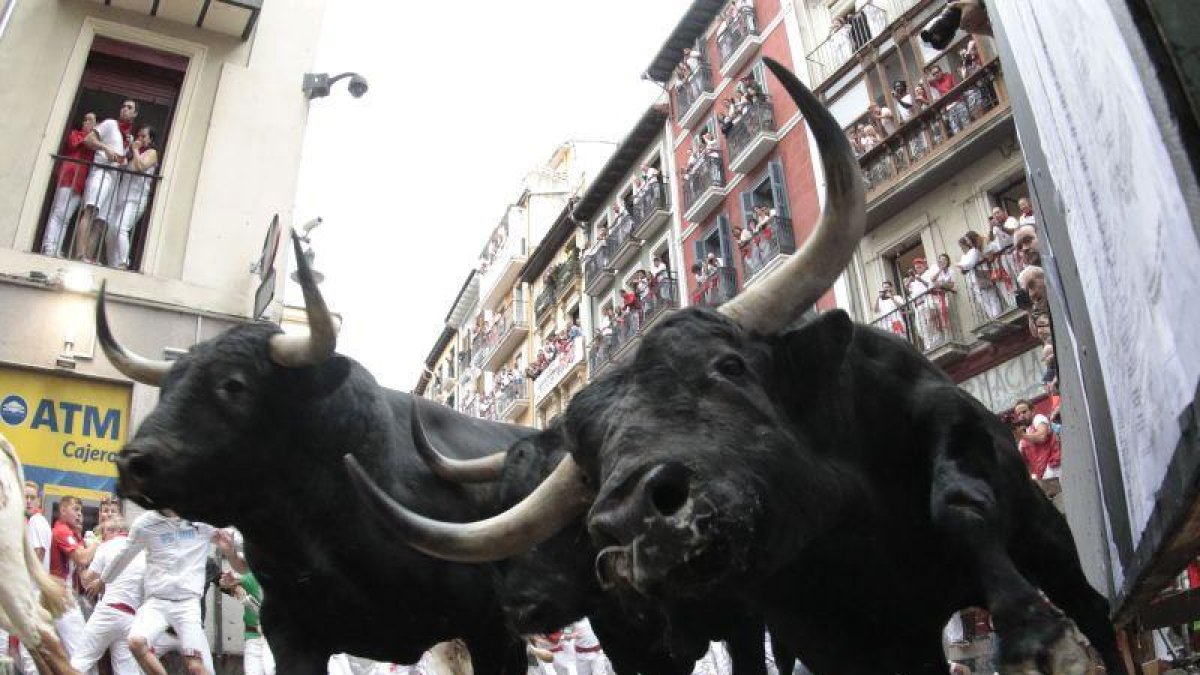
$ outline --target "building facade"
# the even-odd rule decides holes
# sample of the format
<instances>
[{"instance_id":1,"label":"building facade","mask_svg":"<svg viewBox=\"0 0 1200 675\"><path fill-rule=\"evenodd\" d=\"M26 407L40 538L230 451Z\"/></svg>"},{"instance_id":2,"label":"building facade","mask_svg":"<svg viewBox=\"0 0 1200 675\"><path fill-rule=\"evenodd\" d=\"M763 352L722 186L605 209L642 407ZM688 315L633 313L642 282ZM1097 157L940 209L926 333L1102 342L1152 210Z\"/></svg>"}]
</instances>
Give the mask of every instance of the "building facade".
<instances>
[{"instance_id":1,"label":"building facade","mask_svg":"<svg viewBox=\"0 0 1200 675\"><path fill-rule=\"evenodd\" d=\"M517 199L507 207L482 250L475 270L469 275L445 320L445 329L426 360L424 372L413 391L474 416L530 426L534 425L534 385L528 374L545 342L545 307L540 315L534 308L538 297L545 289L546 282L526 268L533 255L544 254L543 243L552 241L560 248L564 243L561 234L567 205L593 177L613 149L608 143L567 142L555 149L549 160L526 176ZM568 289L573 282L563 269L561 280Z\"/></svg>"},{"instance_id":2,"label":"building facade","mask_svg":"<svg viewBox=\"0 0 1200 675\"><path fill-rule=\"evenodd\" d=\"M95 291L106 282L110 320L121 342L153 358L170 358L238 323L253 319L257 293L274 321L283 318L274 285L251 271L256 262L288 259L286 237L263 243L275 213L282 233L290 224L309 104L299 85L313 61L325 0L276 3L257 0L159 3L37 0L16 4L0 38L0 62L7 77L0 99L10 112L0 148L7 160L0 179L0 302L8 329L0 333L0 431L18 447L27 477L43 485L47 514L66 493L84 498L86 526L93 526L98 498L115 490L115 455L157 401L157 389L131 382L98 353L94 324ZM240 608L230 602L221 612L224 622L209 622L218 652L241 651ZM119 160L78 143L94 122L117 133L106 141ZM286 264L281 262L276 277L281 290Z\"/></svg>"}]
</instances>

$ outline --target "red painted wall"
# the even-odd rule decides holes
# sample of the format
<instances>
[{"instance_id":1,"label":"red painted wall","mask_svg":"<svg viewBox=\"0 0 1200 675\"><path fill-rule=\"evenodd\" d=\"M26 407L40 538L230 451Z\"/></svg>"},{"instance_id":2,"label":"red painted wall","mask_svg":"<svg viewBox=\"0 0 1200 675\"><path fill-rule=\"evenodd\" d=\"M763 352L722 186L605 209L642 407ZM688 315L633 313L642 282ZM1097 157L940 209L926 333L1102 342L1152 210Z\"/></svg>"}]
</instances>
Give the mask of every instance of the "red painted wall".
<instances>
[{"instance_id":1,"label":"red painted wall","mask_svg":"<svg viewBox=\"0 0 1200 675\"><path fill-rule=\"evenodd\" d=\"M793 229L797 246L801 246L814 227L819 214L819 202L805 126L802 121L781 138L776 148L745 175L754 179L762 174L770 161L778 159L783 166ZM760 32L766 31L761 47L744 68L732 76L722 88L715 34L709 37L704 46L705 56L711 68L717 95L714 103L707 105L697 129L716 112L724 99L733 96L737 81L749 72L762 56L768 56L790 68L794 67L785 27L782 21L772 26L781 13L779 0L757 0L756 5L756 19ZM721 205L699 224L684 222L683 231L692 230L683 241L684 263L690 298L696 289L689 269L694 262L694 242L702 237L723 213L727 216L731 226L744 226L744 217L741 211L741 193L751 185L744 176L734 187ZM767 95L771 98L776 125L782 126L797 113L797 108L769 71L766 76ZM677 144L674 150L676 167L685 167L692 148L691 136L695 129L683 130L672 115ZM682 208L684 198L681 179L677 176L673 180L676 202ZM719 133L726 169L727 180L733 178L728 169L729 155L723 136ZM834 307L833 296L830 292L818 304L823 310ZM734 264L741 284L741 261L734 260Z\"/></svg>"}]
</instances>

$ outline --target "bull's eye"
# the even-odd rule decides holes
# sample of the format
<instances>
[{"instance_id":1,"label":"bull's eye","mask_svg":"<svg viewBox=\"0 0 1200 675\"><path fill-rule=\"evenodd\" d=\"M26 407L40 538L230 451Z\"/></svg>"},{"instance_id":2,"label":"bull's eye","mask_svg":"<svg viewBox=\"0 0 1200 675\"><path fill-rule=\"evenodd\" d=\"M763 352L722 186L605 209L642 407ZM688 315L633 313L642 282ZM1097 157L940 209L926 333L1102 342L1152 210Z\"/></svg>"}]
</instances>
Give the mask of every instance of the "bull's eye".
<instances>
[{"instance_id":1,"label":"bull's eye","mask_svg":"<svg viewBox=\"0 0 1200 675\"><path fill-rule=\"evenodd\" d=\"M734 379L738 379L745 375L747 367L745 362L739 355L731 354L719 358L714 365L716 372L727 378Z\"/></svg>"},{"instance_id":2,"label":"bull's eye","mask_svg":"<svg viewBox=\"0 0 1200 675\"><path fill-rule=\"evenodd\" d=\"M221 393L227 396L235 396L243 393L246 389L246 384L242 379L235 377L225 378L220 385Z\"/></svg>"}]
</instances>

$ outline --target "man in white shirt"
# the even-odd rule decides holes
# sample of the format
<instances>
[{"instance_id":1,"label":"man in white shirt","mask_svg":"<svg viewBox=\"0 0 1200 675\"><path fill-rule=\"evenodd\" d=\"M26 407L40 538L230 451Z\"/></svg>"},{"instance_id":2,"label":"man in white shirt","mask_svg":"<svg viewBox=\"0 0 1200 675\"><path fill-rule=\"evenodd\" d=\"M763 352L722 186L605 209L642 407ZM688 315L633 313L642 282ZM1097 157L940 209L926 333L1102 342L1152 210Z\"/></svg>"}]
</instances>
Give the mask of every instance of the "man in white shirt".
<instances>
[{"instance_id":1,"label":"man in white shirt","mask_svg":"<svg viewBox=\"0 0 1200 675\"><path fill-rule=\"evenodd\" d=\"M93 159L94 167L90 170L84 190L83 203L74 240L73 252L86 262L92 262L96 256L99 242L92 223L98 221L102 227L111 219L115 220L120 206L113 197L121 177L119 172L100 168L106 166L120 167L125 163L127 150L138 111L137 103L130 99L123 102L117 119L108 118L96 125L84 140L84 144L95 152Z\"/></svg>"},{"instance_id":2,"label":"man in white shirt","mask_svg":"<svg viewBox=\"0 0 1200 675\"><path fill-rule=\"evenodd\" d=\"M129 632L129 647L142 669L151 675L168 675L150 647L169 626L178 636L183 657L190 675L209 675L213 673L210 647L202 626L199 600L204 590L206 565L210 541L215 541L217 530L210 525L183 520L172 511L165 509L160 512L146 511L135 521L128 537L128 545L113 562L107 566L101 578L104 586L114 582L142 549L146 551L146 564L144 580L144 599L135 616Z\"/></svg>"},{"instance_id":3,"label":"man in white shirt","mask_svg":"<svg viewBox=\"0 0 1200 675\"><path fill-rule=\"evenodd\" d=\"M71 666L82 673L94 674L96 666L106 650L111 649L111 661L114 675L140 675L141 671L130 650L127 640L136 612L142 601L145 566L145 553L140 551L113 580L106 588L102 598L87 621L83 643L79 651L71 655ZM128 529L123 518L118 514L109 518L101 527L103 543L99 547L89 567L81 576L90 594L99 590L101 577L128 546Z\"/></svg>"}]
</instances>

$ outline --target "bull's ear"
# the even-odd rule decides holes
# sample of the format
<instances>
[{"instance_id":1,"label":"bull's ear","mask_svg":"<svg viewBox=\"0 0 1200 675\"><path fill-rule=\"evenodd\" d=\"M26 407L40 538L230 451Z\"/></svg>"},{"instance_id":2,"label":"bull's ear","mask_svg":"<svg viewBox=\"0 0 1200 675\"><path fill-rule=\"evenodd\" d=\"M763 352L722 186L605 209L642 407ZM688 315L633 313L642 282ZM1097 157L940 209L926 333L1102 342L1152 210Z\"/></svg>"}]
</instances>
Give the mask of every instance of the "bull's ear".
<instances>
[{"instance_id":1,"label":"bull's ear","mask_svg":"<svg viewBox=\"0 0 1200 675\"><path fill-rule=\"evenodd\" d=\"M831 376L840 369L853 335L853 322L845 311L838 309L824 312L797 328L781 335L781 348L786 352L785 356L791 367L789 372L801 374L805 381L823 380L823 376Z\"/></svg>"},{"instance_id":2,"label":"bull's ear","mask_svg":"<svg viewBox=\"0 0 1200 675\"><path fill-rule=\"evenodd\" d=\"M348 377L351 371L351 363L349 359L339 355L335 355L314 366L284 369L285 376L288 380L289 389L301 397L309 399L317 399L326 397L340 387Z\"/></svg>"}]
</instances>

